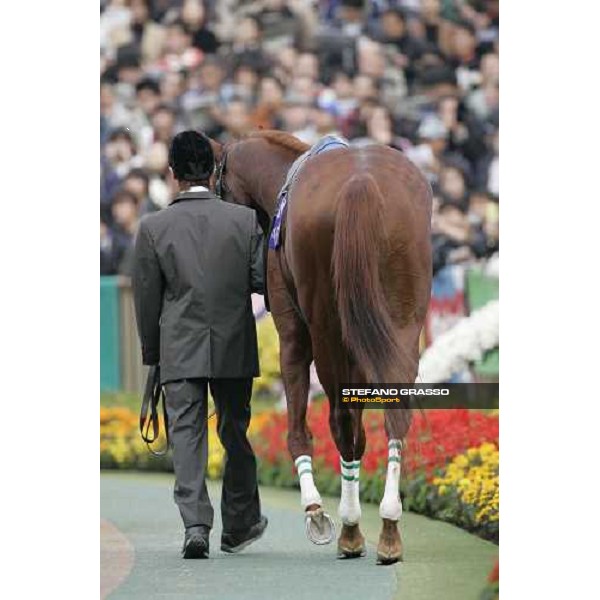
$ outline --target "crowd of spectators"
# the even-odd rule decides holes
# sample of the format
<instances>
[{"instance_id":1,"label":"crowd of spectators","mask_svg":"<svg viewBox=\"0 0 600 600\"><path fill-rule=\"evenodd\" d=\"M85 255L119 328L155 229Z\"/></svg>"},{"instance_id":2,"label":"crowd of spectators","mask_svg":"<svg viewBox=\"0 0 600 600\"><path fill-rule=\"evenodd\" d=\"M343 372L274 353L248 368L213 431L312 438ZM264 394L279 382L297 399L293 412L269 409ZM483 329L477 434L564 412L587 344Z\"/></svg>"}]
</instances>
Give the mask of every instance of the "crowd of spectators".
<instances>
[{"instance_id":1,"label":"crowd of spectators","mask_svg":"<svg viewBox=\"0 0 600 600\"><path fill-rule=\"evenodd\" d=\"M173 136L183 129L198 129L223 142L261 127L287 130L310 144L329 132L343 135L356 145L380 142L401 150L426 173L434 193L433 233L434 273L445 265L490 256L498 251L498 105L499 95L498 0L101 0L101 274L130 273L131 247L140 216L166 207L174 192L168 173L168 146Z\"/></svg>"}]
</instances>

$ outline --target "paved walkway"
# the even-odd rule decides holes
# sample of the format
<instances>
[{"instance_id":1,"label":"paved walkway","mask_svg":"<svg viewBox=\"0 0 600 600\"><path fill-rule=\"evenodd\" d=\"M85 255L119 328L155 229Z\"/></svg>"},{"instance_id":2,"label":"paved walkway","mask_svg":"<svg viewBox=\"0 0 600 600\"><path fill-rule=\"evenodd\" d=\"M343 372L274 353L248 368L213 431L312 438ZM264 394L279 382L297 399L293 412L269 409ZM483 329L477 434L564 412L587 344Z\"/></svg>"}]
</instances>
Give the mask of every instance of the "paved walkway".
<instances>
[{"instance_id":1,"label":"paved walkway","mask_svg":"<svg viewBox=\"0 0 600 600\"><path fill-rule=\"evenodd\" d=\"M363 525L369 544L367 558L341 561L335 559L335 544L320 547L312 545L305 537L298 492L261 488L262 507L270 522L264 537L239 555L227 555L219 551L220 532L218 484L210 484L209 490L215 509L215 524L211 537L211 559L201 561L184 561L179 556L182 534L178 512L172 500L172 475L108 472L101 476L102 597L112 600L144 600L170 598L174 600L268 600L272 599L309 600L329 599L400 600L476 600L497 555L497 547L448 525L410 514L403 515L406 562L394 567L375 566L375 549L380 523L376 506L363 505ZM332 515L336 514L336 499L326 499L326 506Z\"/></svg>"}]
</instances>

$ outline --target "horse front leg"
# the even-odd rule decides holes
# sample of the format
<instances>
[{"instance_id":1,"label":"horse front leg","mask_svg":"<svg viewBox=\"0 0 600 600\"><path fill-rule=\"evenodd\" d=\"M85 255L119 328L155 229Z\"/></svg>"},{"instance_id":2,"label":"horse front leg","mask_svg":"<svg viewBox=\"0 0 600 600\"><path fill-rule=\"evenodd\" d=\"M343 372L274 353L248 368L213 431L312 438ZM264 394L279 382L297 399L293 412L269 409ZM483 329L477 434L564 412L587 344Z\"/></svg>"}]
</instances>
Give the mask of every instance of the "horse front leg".
<instances>
[{"instance_id":1,"label":"horse front leg","mask_svg":"<svg viewBox=\"0 0 600 600\"><path fill-rule=\"evenodd\" d=\"M318 545L330 543L335 538L335 531L332 519L323 509L323 503L314 481L312 462L312 435L306 423L310 378L310 364L312 360L312 353L309 335L304 325L290 315L282 328L286 333L280 337L280 354L281 370L285 388L288 411L288 448L296 466L301 490L301 503L305 511L306 534L309 540Z\"/></svg>"},{"instance_id":2,"label":"horse front leg","mask_svg":"<svg viewBox=\"0 0 600 600\"><path fill-rule=\"evenodd\" d=\"M301 504L305 512L306 533L309 540L318 545L330 543L335 537L335 529L332 519L323 509L323 503L314 481L312 463L313 446L311 433L306 422L310 382L310 365L313 359L310 333L291 302L280 282L279 273L271 271L269 280L271 308L279 336L280 346L280 365L286 396L288 423L288 448L297 469L301 491Z\"/></svg>"}]
</instances>

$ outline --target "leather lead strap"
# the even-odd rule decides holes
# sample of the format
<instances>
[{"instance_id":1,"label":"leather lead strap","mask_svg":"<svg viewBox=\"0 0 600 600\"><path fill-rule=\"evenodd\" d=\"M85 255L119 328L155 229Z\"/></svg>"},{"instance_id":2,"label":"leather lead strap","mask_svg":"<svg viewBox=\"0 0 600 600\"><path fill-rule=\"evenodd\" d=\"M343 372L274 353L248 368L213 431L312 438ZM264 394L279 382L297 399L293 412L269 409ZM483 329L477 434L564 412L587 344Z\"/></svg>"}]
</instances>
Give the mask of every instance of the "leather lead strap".
<instances>
[{"instance_id":1,"label":"leather lead strap","mask_svg":"<svg viewBox=\"0 0 600 600\"><path fill-rule=\"evenodd\" d=\"M157 457L161 457L167 454L169 447L169 425L168 416L166 408L166 396L163 387L160 382L160 366L152 366L149 370L142 402L140 414L140 430L141 436L151 454ZM163 418L166 442L164 449L160 451L155 451L151 446L158 439L160 432L159 411L158 406L162 400ZM208 416L206 422L217 414L214 409Z\"/></svg>"},{"instance_id":2,"label":"leather lead strap","mask_svg":"<svg viewBox=\"0 0 600 600\"><path fill-rule=\"evenodd\" d=\"M163 388L160 383L160 368L157 366L152 366L148 373L140 414L140 430L141 436L148 448L149 452L155 456L162 456L166 455L169 446L168 423L168 417L166 409L166 399ZM166 444L164 450L159 452L154 450L151 446L159 437L159 430L160 426L158 412L158 406L162 399L163 409L163 418L165 430ZM149 431L152 426L152 432Z\"/></svg>"}]
</instances>

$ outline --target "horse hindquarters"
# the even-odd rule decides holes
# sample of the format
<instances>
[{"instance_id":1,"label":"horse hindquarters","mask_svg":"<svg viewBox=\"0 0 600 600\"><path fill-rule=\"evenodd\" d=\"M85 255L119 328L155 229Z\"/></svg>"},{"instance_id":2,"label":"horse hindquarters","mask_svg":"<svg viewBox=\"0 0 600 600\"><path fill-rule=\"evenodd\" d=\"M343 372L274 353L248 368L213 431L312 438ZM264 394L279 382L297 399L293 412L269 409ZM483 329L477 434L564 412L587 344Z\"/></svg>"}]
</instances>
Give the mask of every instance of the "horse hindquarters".
<instances>
[{"instance_id":1,"label":"horse hindquarters","mask_svg":"<svg viewBox=\"0 0 600 600\"><path fill-rule=\"evenodd\" d=\"M406 239L402 229L399 237L388 240L385 236L384 217L385 201L375 179L369 174L355 175L340 191L336 217L332 263L336 299L344 343L364 377L356 382L377 383L395 382L414 383L418 361L418 338L422 322L415 316L426 311L402 310L403 306L414 310L415 305L411 306L414 281L407 281L402 272L413 272L408 266L413 256L406 254ZM385 427L389 441L388 464L384 497L380 505L380 514L383 524L377 549L377 559L380 564L390 564L402 559L402 545L398 525L402 510L399 494L401 441L407 434L411 419L410 410L385 409ZM381 264L386 266L385 287L382 281Z\"/></svg>"},{"instance_id":2,"label":"horse hindquarters","mask_svg":"<svg viewBox=\"0 0 600 600\"><path fill-rule=\"evenodd\" d=\"M386 250L383 218L384 200L380 190L372 175L366 173L353 176L340 190L337 205L332 257L331 262L335 295L343 342L367 382L386 382L395 373L402 362L402 354L394 322L390 313L380 275L381 254Z\"/></svg>"}]
</instances>

